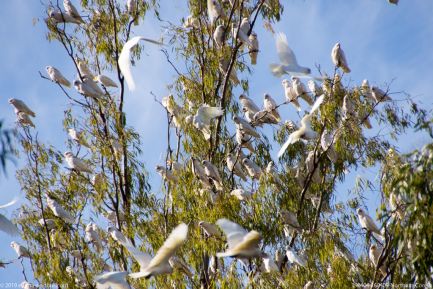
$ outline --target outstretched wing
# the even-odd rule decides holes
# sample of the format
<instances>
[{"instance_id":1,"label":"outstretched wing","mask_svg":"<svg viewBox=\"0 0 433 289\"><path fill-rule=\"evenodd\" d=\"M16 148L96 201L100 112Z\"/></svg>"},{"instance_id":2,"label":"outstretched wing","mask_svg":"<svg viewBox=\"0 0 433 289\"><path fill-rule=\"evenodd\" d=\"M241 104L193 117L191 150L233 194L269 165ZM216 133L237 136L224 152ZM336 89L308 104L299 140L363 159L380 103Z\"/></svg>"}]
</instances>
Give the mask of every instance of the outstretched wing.
<instances>
[{"instance_id":1,"label":"outstretched wing","mask_svg":"<svg viewBox=\"0 0 433 289\"><path fill-rule=\"evenodd\" d=\"M13 205L18 201L18 197L15 197L13 200L6 204L0 206L0 209L3 209Z\"/></svg>"},{"instance_id":2,"label":"outstretched wing","mask_svg":"<svg viewBox=\"0 0 433 289\"><path fill-rule=\"evenodd\" d=\"M129 252L139 264L140 265L140 269L143 270L148 266L152 259L152 257L148 253L140 251L140 250L133 246L126 244L124 244L122 243Z\"/></svg>"},{"instance_id":3,"label":"outstretched wing","mask_svg":"<svg viewBox=\"0 0 433 289\"><path fill-rule=\"evenodd\" d=\"M7 218L1 214L0 215L0 230L12 236L16 236L20 234L19 233L18 229L15 224L14 224Z\"/></svg>"},{"instance_id":4,"label":"outstretched wing","mask_svg":"<svg viewBox=\"0 0 433 289\"><path fill-rule=\"evenodd\" d=\"M186 240L188 231L188 225L182 223L176 227L171 233L167 239L157 252L155 256L150 262L148 267L156 267L163 263L168 262L169 259L182 244Z\"/></svg>"},{"instance_id":5,"label":"outstretched wing","mask_svg":"<svg viewBox=\"0 0 433 289\"><path fill-rule=\"evenodd\" d=\"M258 247L261 239L261 234L254 230L245 235L241 243L238 244L238 246L236 246L236 250L242 251L243 250L248 250L252 248Z\"/></svg>"},{"instance_id":6,"label":"outstretched wing","mask_svg":"<svg viewBox=\"0 0 433 289\"><path fill-rule=\"evenodd\" d=\"M325 95L323 93L322 95L318 97L311 108L310 113L308 114L312 115L320 106L323 103Z\"/></svg>"},{"instance_id":7,"label":"outstretched wing","mask_svg":"<svg viewBox=\"0 0 433 289\"><path fill-rule=\"evenodd\" d=\"M244 240L244 238L248 233L246 230L239 225L224 218L222 219L217 220L216 224L221 228L226 236L229 248L233 248L235 247Z\"/></svg>"},{"instance_id":8,"label":"outstretched wing","mask_svg":"<svg viewBox=\"0 0 433 289\"><path fill-rule=\"evenodd\" d=\"M124 44L120 55L118 61L119 67L127 83L130 90L131 91L135 90L135 84L131 71L131 66L130 59L131 49L138 44L139 41L142 40L155 44L161 45L163 43L150 39L146 38L142 36L137 36L132 38Z\"/></svg>"},{"instance_id":9,"label":"outstretched wing","mask_svg":"<svg viewBox=\"0 0 433 289\"><path fill-rule=\"evenodd\" d=\"M297 60L295 55L289 46L288 43L286 35L281 32L276 34L276 46L277 52L281 62L285 65L291 65L298 66Z\"/></svg>"},{"instance_id":10,"label":"outstretched wing","mask_svg":"<svg viewBox=\"0 0 433 289\"><path fill-rule=\"evenodd\" d=\"M225 111L218 107L214 107L202 106L198 109L197 114L197 116L202 120L204 124L209 125L210 125L210 121L214 118L221 116L224 112Z\"/></svg>"}]
</instances>

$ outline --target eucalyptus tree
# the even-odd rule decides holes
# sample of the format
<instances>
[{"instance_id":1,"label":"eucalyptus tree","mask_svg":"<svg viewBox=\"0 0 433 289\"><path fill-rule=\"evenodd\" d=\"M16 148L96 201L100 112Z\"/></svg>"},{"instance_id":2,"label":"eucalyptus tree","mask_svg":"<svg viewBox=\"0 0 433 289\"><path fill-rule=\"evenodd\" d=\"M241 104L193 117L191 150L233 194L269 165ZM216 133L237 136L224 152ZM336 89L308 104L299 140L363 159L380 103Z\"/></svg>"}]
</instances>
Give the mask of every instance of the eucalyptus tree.
<instances>
[{"instance_id":1,"label":"eucalyptus tree","mask_svg":"<svg viewBox=\"0 0 433 289\"><path fill-rule=\"evenodd\" d=\"M277 48L282 64L271 65L272 73L292 79L282 82L287 101L278 104L267 94L263 109L248 101L251 67L262 53L255 27L260 20L272 32L272 24L283 18L283 1L272 0L188 1L190 14L187 18L160 23L166 27L164 37L153 41L167 57L167 67L173 68L177 75L168 86L173 93L159 101L167 113L167 132L157 136L168 140L164 163L156 167L165 184L160 192L152 194L148 174L142 162L142 147L139 134L129 124L123 103L134 83L129 67L130 58L139 62L143 49L138 38L132 38L132 32L152 10L158 15L158 3L154 1L83 0L74 7L69 0L62 5L58 1L46 2L47 39L61 44L68 59L76 68L77 78L73 81L66 79L59 68L47 67L48 76L41 72L42 81L52 81L69 105L63 120L68 151L62 152L37 136L37 130L23 124L19 134L26 166L16 174L28 201L23 207L18 222L31 257L32 273L41 286L66 284L72 288L126 288L130 285L136 288L297 288L308 286L335 288L354 288L355 284L399 281L408 283L427 280L431 274L431 259L428 245L432 235L427 219L432 216L428 192L431 188L431 150L416 160L423 164L421 172L413 161L397 154L386 136L366 132L371 126L370 119L389 130L395 139L413 126L421 129L430 128L427 112L405 97L407 109L391 99L391 88L370 87L367 82L357 85L346 84L344 71L349 72L350 58L346 59L340 45L336 45L335 70L327 73L299 66L283 34L278 34ZM336 203L337 186L345 181L346 172L362 167L377 169L382 173L380 190L384 197L378 232L361 229L355 211L363 206L364 189L372 186L371 181L361 182L356 197L344 203ZM299 97L313 107L298 123L281 121L278 109L293 109L290 102L299 108ZM394 216L403 208L414 212L400 218ZM265 135L262 126L274 126L273 135ZM384 204L394 194L392 207ZM233 91L240 88L245 93L240 97ZM276 152L284 142L285 146L277 158ZM411 241L411 256L405 249ZM106 74L115 75L117 79L109 79Z\"/></svg>"}]
</instances>

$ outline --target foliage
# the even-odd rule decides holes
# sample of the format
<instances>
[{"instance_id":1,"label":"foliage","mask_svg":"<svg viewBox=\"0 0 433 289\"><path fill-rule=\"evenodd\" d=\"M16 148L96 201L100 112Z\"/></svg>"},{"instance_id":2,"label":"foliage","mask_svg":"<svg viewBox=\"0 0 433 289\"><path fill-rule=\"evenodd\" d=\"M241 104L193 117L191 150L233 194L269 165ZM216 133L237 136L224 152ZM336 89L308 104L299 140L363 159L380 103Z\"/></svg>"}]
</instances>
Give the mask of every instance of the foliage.
<instances>
[{"instance_id":1,"label":"foliage","mask_svg":"<svg viewBox=\"0 0 433 289\"><path fill-rule=\"evenodd\" d=\"M63 154L25 127L21 131L20 140L27 165L16 174L28 201L18 220L32 258L33 275L42 286L67 284L71 288L96 288L92 278L104 270L126 270L134 272L140 269L125 249L100 228L98 232L107 243L101 253L85 240L85 225L92 220L101 227L107 224L115 226L141 250L154 254L174 227L182 221L190 225L188 238L176 255L187 263L193 273L190 278L177 268L173 274L129 281L137 288L300 288L310 280L328 288L353 288L355 283L398 281L409 283L429 281L432 264L431 244L433 234L430 222L432 215L432 153L429 147L415 158L388 153L392 146L387 136L368 132L365 126L370 118L397 138L413 127L423 129L430 128L426 111L419 108L408 98L409 111L392 101L373 101L364 94L361 86L348 86L337 68L329 78L324 74L324 102L312 119L312 128L320 135L317 139L291 145L277 164L275 174L263 173L259 180L242 181L227 170L225 163L228 152L240 157L241 150L234 137L232 117L241 113L230 75L233 70L237 72L243 89L247 94L250 66L246 54L247 48L228 32L223 47L217 48L212 37L215 26L208 22L206 0L192 0L188 2L191 15L197 19L199 26L187 29L176 24L166 24L168 33L165 37L167 59L179 75L169 86L174 91L172 98L182 113L176 126L173 112L167 111L167 133L160 136L168 139L165 168L172 171L177 178L176 182L165 181L161 192L152 193L145 167L140 160L143 154L139 133L129 125L124 109L125 83L117 63L122 46L131 36L135 21L141 21L152 9L158 16L158 5L153 1L138 1L137 12L131 17L122 1L106 0L81 0L81 8L86 17L83 25L55 24L47 20L47 40L61 43L80 76L79 61L86 63L93 73L113 72L118 78L120 92L118 96L104 87L105 94L100 100L84 97L59 85L59 92L66 96L70 104L63 121L65 133L69 127L83 132L90 149L68 139L68 149L84 159L103 180L98 183L92 182L92 176L63 168ZM385 233L385 253L382 261L389 265L388 276L380 276L378 269L373 267L364 249L378 240L361 230L353 211L363 205L363 195L369 184L361 182L355 197L344 204L335 203L338 185L345 181L345 174L360 167L375 168L381 163L381 192L386 200L392 192L401 200L407 214L401 221L384 205L380 215ZM201 220L214 223L219 217L232 220L248 230L257 230L263 238L260 248L270 256L280 252L283 257L288 246L306 258L308 264L304 267L288 263L286 257L278 263L279 272L263 273L261 258L242 262L218 259L218 271L209 264L216 252L224 251L224 240L205 237L197 223ZM266 22L269 27L283 15L283 5L279 1L270 0L268 7L261 1L234 1L224 1L226 16L216 21L229 29L244 17L250 17L253 31L256 21ZM295 128L285 125L277 125L272 136L263 136L253 143L255 150L247 156L263 169L272 161L270 150L282 144ZM200 131L183 119L186 115L195 113L202 104L224 108L224 113L211 127L211 139L207 142ZM191 158L211 161L218 169L223 181L223 192L205 188L191 170ZM76 218L72 225L56 218L47 207L45 193L54 199ZM301 228L285 234L286 225L281 217L283 210L293 211L298 218ZM239 186L254 192L251 199L241 202L228 193ZM343 118L341 110L345 97L350 98L356 108L357 114ZM329 133L333 134L330 148L322 147L320 139ZM409 256L403 248L416 239L416 247ZM313 152L314 157L312 169L306 165L307 152ZM139 61L142 51L141 47L133 50L133 61ZM222 58L229 62L226 73L219 68ZM103 216L113 212L116 220L110 223ZM338 157L334 162L329 156L331 146ZM47 218L55 221L55 229L48 229ZM47 3L47 11L56 7L55 3ZM182 164L178 170L174 168L173 162ZM66 269L71 265L73 274Z\"/></svg>"}]
</instances>

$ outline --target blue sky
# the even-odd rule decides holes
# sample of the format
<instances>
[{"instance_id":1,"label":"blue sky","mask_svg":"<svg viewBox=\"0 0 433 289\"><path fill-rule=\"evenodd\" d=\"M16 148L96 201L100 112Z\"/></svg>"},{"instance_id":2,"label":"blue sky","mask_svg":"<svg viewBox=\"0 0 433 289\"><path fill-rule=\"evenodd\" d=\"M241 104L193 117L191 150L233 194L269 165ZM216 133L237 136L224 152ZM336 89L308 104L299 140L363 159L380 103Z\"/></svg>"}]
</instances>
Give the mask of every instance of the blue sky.
<instances>
[{"instance_id":1,"label":"blue sky","mask_svg":"<svg viewBox=\"0 0 433 289\"><path fill-rule=\"evenodd\" d=\"M433 109L431 86L433 82L433 16L433 0L401 0L399 6L389 5L386 0L282 0L285 10L282 21L274 26L274 30L284 32L301 65L312 67L319 63L323 71L333 72L330 53L334 44L339 41L345 51L352 72L343 80L358 84L367 77L372 85L383 86L393 80L391 91L406 91L426 108ZM69 80L75 75L72 64L59 43L49 43L45 38L46 28L43 21L44 11L39 1L15 0L4 3L0 11L2 48L0 56L2 67L0 78L0 118L4 120L5 127L13 127L15 119L12 107L6 102L9 97L23 99L37 114L35 121L40 139L54 145L61 151L65 151L67 135L62 129L63 111L69 106L66 97L50 82L40 78L38 71L45 73L45 65L57 66ZM175 73L165 60L165 56L155 47L146 44L146 54L133 69L137 90L133 93L127 92L125 107L129 123L142 135L144 158L147 168L151 175L152 190L157 191L160 186L160 178L154 171L155 165L162 162L166 139L160 135L166 128L165 113L153 99L152 92L161 98L170 92L166 85L174 80ZM280 79L273 77L268 70L268 64L277 60L274 41L271 34L262 28L262 22L254 29L258 33L261 54L250 78L250 95L258 104L262 103L263 93L268 92L279 102L283 101L283 92ZM15 169L21 164L17 161L18 166L9 165L8 177L1 176L0 183L1 188L0 203L5 203L17 195L23 197L14 178ZM189 14L185 1L166 1L161 4L161 18L177 23ZM135 35L158 38L162 31L160 23L148 16L145 22L134 30ZM429 140L425 135L411 134L398 143L402 151L408 151L421 146ZM16 263L0 270L0 282L21 282L20 265ZM1 232L0 260L9 260L16 257L9 244L13 239ZM291 105L280 108L283 118L300 121ZM378 195L369 194L371 207L370 212L374 215L374 205L378 200ZM360 170L359 174L373 178L376 172ZM354 173L346 182L346 187L353 187ZM11 216L13 209L9 209L1 213ZM241 92L238 88L235 92L236 98ZM33 25L33 18L40 20Z\"/></svg>"}]
</instances>

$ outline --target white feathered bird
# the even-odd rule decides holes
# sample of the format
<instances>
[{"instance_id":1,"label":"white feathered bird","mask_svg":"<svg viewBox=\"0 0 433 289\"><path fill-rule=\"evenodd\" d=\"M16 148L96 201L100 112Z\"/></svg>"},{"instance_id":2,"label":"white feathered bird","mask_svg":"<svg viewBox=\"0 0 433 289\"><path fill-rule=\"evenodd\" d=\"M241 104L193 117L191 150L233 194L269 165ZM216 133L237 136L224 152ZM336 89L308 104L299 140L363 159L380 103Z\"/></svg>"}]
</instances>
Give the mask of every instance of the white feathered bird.
<instances>
[{"instance_id":1,"label":"white feathered bird","mask_svg":"<svg viewBox=\"0 0 433 289\"><path fill-rule=\"evenodd\" d=\"M336 43L333 48L332 50L331 57L333 62L336 67L340 67L345 73L350 73L351 71L348 65L345 54L341 47L340 43Z\"/></svg>"},{"instance_id":2,"label":"white feathered bird","mask_svg":"<svg viewBox=\"0 0 433 289\"><path fill-rule=\"evenodd\" d=\"M218 229L216 225L209 223L205 221L201 221L200 220L199 225L203 230L208 237L212 237L213 236L219 238L223 237L222 236L222 234Z\"/></svg>"},{"instance_id":3,"label":"white feathered bird","mask_svg":"<svg viewBox=\"0 0 433 289\"><path fill-rule=\"evenodd\" d=\"M306 267L307 263L307 262L304 257L299 256L296 252L288 248L286 251L286 255L288 259L289 262L293 264L294 263L298 264L299 266Z\"/></svg>"},{"instance_id":4,"label":"white feathered bird","mask_svg":"<svg viewBox=\"0 0 433 289\"><path fill-rule=\"evenodd\" d=\"M64 156L67 163L70 168L79 172L83 172L92 173L92 171L88 165L81 159L76 157L69 151L68 151L64 153Z\"/></svg>"},{"instance_id":5,"label":"white feathered bird","mask_svg":"<svg viewBox=\"0 0 433 289\"><path fill-rule=\"evenodd\" d=\"M75 220L73 216L62 207L58 202L53 199L47 194L44 196L46 197L47 205L53 213L53 214L66 222L71 224L74 223Z\"/></svg>"},{"instance_id":6,"label":"white feathered bird","mask_svg":"<svg viewBox=\"0 0 433 289\"><path fill-rule=\"evenodd\" d=\"M191 123L198 129L202 132L206 140L209 140L211 136L210 126L213 119L223 115L224 111L224 110L219 107L211 107L205 104L204 104L200 107L199 107L195 115L191 117L191 115L186 117L185 120L187 123Z\"/></svg>"},{"instance_id":7,"label":"white feathered bird","mask_svg":"<svg viewBox=\"0 0 433 289\"><path fill-rule=\"evenodd\" d=\"M223 231L227 238L228 249L224 252L220 252L215 255L218 257L229 257L246 258L261 257L265 254L260 250L259 245L261 240L261 236L259 232L253 230L249 232L247 231L239 225L226 219L219 219L216 223Z\"/></svg>"},{"instance_id":8,"label":"white feathered bird","mask_svg":"<svg viewBox=\"0 0 433 289\"><path fill-rule=\"evenodd\" d=\"M15 112L22 112L33 117L35 117L35 113L21 100L13 98L11 98L7 101L15 108Z\"/></svg>"},{"instance_id":9,"label":"white feathered bird","mask_svg":"<svg viewBox=\"0 0 433 289\"><path fill-rule=\"evenodd\" d=\"M284 89L285 93L285 98L287 103L291 103L296 109L297 111L301 111L301 107L300 104L297 99L298 97L292 86L291 82L287 79L285 79L282 81L282 85Z\"/></svg>"},{"instance_id":10,"label":"white feathered bird","mask_svg":"<svg viewBox=\"0 0 433 289\"><path fill-rule=\"evenodd\" d=\"M126 280L126 279L128 272L124 271L114 271L110 272L106 272L95 276L93 280L96 282L96 288L101 289L131 289L131 286L129 284Z\"/></svg>"},{"instance_id":11,"label":"white feathered bird","mask_svg":"<svg viewBox=\"0 0 433 289\"><path fill-rule=\"evenodd\" d=\"M173 270L168 260L173 256L176 251L183 243L186 240L188 232L188 227L185 223L181 223L172 231L164 243L159 249L156 254L153 258L148 254L140 251L134 247L128 246L127 249L134 257L140 265L140 270L139 272L128 274L132 278L140 278L142 277L149 278L153 276L169 273L171 273Z\"/></svg>"},{"instance_id":12,"label":"white feathered bird","mask_svg":"<svg viewBox=\"0 0 433 289\"><path fill-rule=\"evenodd\" d=\"M30 252L29 252L27 248L21 245L14 241L13 240L10 244L10 245L14 250L19 258L31 258Z\"/></svg>"},{"instance_id":13,"label":"white feathered bird","mask_svg":"<svg viewBox=\"0 0 433 289\"><path fill-rule=\"evenodd\" d=\"M139 43L139 41L143 40L154 44L161 45L162 45L162 43L151 39L146 38L142 36L136 36L127 41L124 45L120 54L118 61L118 63L120 70L126 81L130 91L134 91L135 89L135 83L132 75L131 68L130 56L131 54L131 49Z\"/></svg>"},{"instance_id":14,"label":"white feathered bird","mask_svg":"<svg viewBox=\"0 0 433 289\"><path fill-rule=\"evenodd\" d=\"M71 87L71 85L70 81L65 78L59 70L52 66L46 66L46 70L50 79L54 82L65 86L67 87Z\"/></svg>"},{"instance_id":15,"label":"white feathered bird","mask_svg":"<svg viewBox=\"0 0 433 289\"><path fill-rule=\"evenodd\" d=\"M223 10L221 5L218 0L207 0L207 10L210 23L213 25L215 21L219 18L224 16L224 10Z\"/></svg>"},{"instance_id":16,"label":"white feathered bird","mask_svg":"<svg viewBox=\"0 0 433 289\"><path fill-rule=\"evenodd\" d=\"M106 87L118 87L117 83L112 80L112 79L107 76L103 75L97 75L94 79L94 81L96 81L100 83Z\"/></svg>"},{"instance_id":17,"label":"white feathered bird","mask_svg":"<svg viewBox=\"0 0 433 289\"><path fill-rule=\"evenodd\" d=\"M368 231L373 232L379 235L381 235L381 231L380 230L375 223L371 217L365 213L363 209L359 208L357 209L358 219L360 224L362 228L366 229Z\"/></svg>"},{"instance_id":18,"label":"white feathered bird","mask_svg":"<svg viewBox=\"0 0 433 289\"><path fill-rule=\"evenodd\" d=\"M308 140L313 139L317 137L317 133L311 128L311 116L310 114L306 114L302 119L301 121L301 125L299 129L291 133L286 141L281 148L278 153L278 158L280 158L284 153L288 147L290 145L294 143L295 143L301 139Z\"/></svg>"},{"instance_id":19,"label":"white feathered bird","mask_svg":"<svg viewBox=\"0 0 433 289\"><path fill-rule=\"evenodd\" d=\"M281 63L277 64L270 64L271 71L275 76L280 77L284 74L286 74L298 76L302 76L309 75L311 72L310 68L299 66L296 57L294 53L291 49L288 44L287 38L285 34L280 32L276 34L276 47L279 58Z\"/></svg>"},{"instance_id":20,"label":"white feathered bird","mask_svg":"<svg viewBox=\"0 0 433 289\"><path fill-rule=\"evenodd\" d=\"M63 0L63 3L66 13L78 21L82 23L84 23L84 21L73 4L72 4L70 0Z\"/></svg>"}]
</instances>

